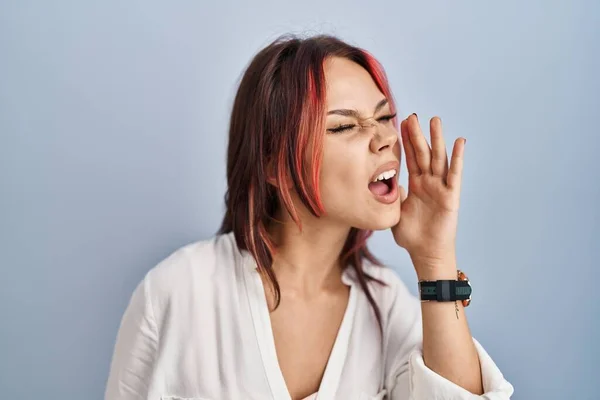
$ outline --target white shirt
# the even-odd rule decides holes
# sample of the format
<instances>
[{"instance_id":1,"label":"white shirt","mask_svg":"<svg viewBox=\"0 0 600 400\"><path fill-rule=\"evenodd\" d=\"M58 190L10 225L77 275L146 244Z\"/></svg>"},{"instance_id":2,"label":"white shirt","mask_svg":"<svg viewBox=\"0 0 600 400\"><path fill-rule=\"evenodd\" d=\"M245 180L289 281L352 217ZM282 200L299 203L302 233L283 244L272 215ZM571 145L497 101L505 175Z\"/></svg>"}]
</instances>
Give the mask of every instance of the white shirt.
<instances>
[{"instance_id":1,"label":"white shirt","mask_svg":"<svg viewBox=\"0 0 600 400\"><path fill-rule=\"evenodd\" d=\"M263 285L256 268L256 264L249 252L239 250L231 233L184 246L150 270L134 292L123 316L117 338L105 394L107 400L159 399L164 400L291 400L279 367ZM319 400L342 399L374 400L379 399L406 400L477 399L499 400L509 399L513 392L513 388L480 344L473 339L480 358L485 395L476 396L432 371L424 363L422 355L422 326L420 302L391 269L371 265L365 261L365 271L387 283L386 287L373 283L370 289L381 311L384 334L382 338L372 309L351 268L344 272L342 279L350 288L349 301L317 394Z\"/></svg>"}]
</instances>

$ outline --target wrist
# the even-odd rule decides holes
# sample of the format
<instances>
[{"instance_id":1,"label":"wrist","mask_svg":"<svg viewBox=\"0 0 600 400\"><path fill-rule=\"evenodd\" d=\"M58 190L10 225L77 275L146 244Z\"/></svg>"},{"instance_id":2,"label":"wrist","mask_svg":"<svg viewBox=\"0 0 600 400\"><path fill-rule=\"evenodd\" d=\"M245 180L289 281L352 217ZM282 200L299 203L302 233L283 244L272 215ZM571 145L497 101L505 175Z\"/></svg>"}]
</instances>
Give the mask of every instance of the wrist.
<instances>
[{"instance_id":1,"label":"wrist","mask_svg":"<svg viewBox=\"0 0 600 400\"><path fill-rule=\"evenodd\" d=\"M450 256L438 258L427 257L411 256L412 261L419 281L453 280L457 280L457 264L455 256Z\"/></svg>"}]
</instances>

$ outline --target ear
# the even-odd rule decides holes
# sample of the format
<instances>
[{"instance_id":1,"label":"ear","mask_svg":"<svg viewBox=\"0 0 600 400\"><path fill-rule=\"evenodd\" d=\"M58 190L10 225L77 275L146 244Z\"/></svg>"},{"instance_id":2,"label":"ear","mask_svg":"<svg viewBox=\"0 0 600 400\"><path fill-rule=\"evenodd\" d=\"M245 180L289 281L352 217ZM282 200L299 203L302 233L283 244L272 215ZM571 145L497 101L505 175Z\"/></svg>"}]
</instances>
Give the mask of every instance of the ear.
<instances>
[{"instance_id":1,"label":"ear","mask_svg":"<svg viewBox=\"0 0 600 400\"><path fill-rule=\"evenodd\" d=\"M266 166L266 179L267 183L277 188L280 186L277 177L277 172L275 167L275 163L272 157L268 159ZM285 184L287 188L292 188L293 184L292 180L289 174L286 173Z\"/></svg>"},{"instance_id":2,"label":"ear","mask_svg":"<svg viewBox=\"0 0 600 400\"><path fill-rule=\"evenodd\" d=\"M266 179L267 183L271 185L276 187L278 186L275 171L273 159L271 156L267 161L265 169L266 175Z\"/></svg>"}]
</instances>

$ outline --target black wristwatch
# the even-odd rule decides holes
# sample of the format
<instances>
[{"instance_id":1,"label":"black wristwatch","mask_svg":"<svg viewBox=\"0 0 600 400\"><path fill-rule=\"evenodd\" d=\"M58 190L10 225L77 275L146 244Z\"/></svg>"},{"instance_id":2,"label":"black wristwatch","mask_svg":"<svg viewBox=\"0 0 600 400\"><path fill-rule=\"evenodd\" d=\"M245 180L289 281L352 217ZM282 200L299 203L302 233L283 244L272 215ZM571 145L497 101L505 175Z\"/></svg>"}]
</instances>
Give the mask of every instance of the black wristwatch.
<instances>
[{"instance_id":1,"label":"black wristwatch","mask_svg":"<svg viewBox=\"0 0 600 400\"><path fill-rule=\"evenodd\" d=\"M464 307L467 307L471 301L472 288L466 275L462 271L458 270L458 279L456 280L419 281L419 292L421 301L436 301L447 302L461 300Z\"/></svg>"}]
</instances>

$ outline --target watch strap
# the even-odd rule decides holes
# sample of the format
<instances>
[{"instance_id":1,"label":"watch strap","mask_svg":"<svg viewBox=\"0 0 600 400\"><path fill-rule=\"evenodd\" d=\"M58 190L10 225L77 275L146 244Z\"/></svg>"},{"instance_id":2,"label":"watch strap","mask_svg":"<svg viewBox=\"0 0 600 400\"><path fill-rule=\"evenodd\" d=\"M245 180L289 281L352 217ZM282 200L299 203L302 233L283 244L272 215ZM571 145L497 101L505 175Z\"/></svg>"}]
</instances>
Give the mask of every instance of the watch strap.
<instances>
[{"instance_id":1,"label":"watch strap","mask_svg":"<svg viewBox=\"0 0 600 400\"><path fill-rule=\"evenodd\" d=\"M419 282L419 289L421 300L429 300L445 302L460 300L466 300L470 299L472 289L468 281L456 280L439 280L437 281L423 281Z\"/></svg>"}]
</instances>

